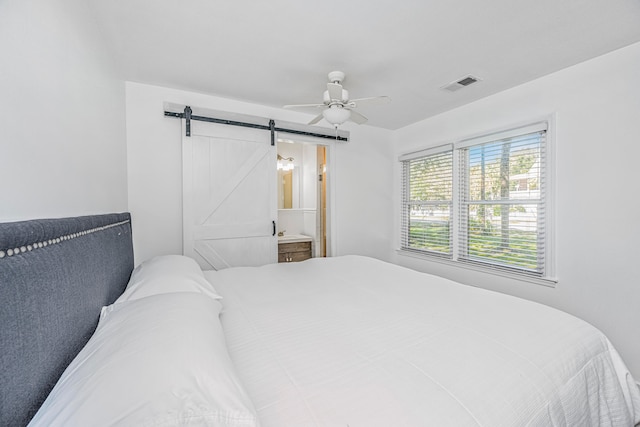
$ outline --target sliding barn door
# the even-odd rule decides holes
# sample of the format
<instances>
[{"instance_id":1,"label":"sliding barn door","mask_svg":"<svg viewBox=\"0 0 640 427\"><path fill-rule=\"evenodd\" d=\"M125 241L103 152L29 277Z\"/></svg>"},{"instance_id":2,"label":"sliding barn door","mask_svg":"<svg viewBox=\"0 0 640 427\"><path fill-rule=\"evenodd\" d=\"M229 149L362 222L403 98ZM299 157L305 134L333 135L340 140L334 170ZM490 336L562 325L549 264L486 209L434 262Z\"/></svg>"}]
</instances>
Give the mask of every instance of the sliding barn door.
<instances>
[{"instance_id":1,"label":"sliding barn door","mask_svg":"<svg viewBox=\"0 0 640 427\"><path fill-rule=\"evenodd\" d=\"M277 218L276 180L276 150L270 143L270 133L263 130L202 122L191 122L191 137L184 136L184 124L183 120L183 218L184 254L193 258L205 269L220 269L238 266L256 266L277 262L277 238L274 234L274 222Z\"/></svg>"}]
</instances>

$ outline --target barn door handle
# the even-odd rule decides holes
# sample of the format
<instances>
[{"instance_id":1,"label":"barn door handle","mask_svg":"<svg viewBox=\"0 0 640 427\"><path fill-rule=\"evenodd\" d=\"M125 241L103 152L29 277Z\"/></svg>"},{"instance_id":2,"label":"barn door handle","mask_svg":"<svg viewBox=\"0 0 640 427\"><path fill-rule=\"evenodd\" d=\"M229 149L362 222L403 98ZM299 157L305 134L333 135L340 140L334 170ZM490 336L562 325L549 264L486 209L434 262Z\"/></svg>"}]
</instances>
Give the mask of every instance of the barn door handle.
<instances>
[{"instance_id":1,"label":"barn door handle","mask_svg":"<svg viewBox=\"0 0 640 427\"><path fill-rule=\"evenodd\" d=\"M273 227L272 232L272 236L275 236L276 234L276 225L275 221L272 221L272 225Z\"/></svg>"}]
</instances>

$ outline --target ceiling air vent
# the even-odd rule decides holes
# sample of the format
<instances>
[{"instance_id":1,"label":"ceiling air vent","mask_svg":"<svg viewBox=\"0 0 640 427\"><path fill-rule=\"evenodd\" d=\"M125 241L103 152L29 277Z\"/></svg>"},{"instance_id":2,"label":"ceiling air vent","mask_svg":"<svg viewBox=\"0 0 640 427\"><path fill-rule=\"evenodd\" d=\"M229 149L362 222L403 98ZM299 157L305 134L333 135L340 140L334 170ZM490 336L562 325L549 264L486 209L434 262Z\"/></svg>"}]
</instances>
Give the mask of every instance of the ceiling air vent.
<instances>
[{"instance_id":1,"label":"ceiling air vent","mask_svg":"<svg viewBox=\"0 0 640 427\"><path fill-rule=\"evenodd\" d=\"M468 75L458 80L448 84L442 87L442 89L452 92L456 91L477 82L481 80L473 75Z\"/></svg>"}]
</instances>

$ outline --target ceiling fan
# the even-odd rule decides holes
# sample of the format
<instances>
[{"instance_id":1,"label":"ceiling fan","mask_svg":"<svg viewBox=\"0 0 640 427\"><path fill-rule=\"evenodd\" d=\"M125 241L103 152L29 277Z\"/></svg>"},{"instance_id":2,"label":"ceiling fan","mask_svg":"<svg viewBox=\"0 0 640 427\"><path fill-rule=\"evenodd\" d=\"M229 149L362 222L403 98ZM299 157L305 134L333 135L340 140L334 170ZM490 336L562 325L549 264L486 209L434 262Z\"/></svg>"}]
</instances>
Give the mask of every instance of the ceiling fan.
<instances>
[{"instance_id":1,"label":"ceiling fan","mask_svg":"<svg viewBox=\"0 0 640 427\"><path fill-rule=\"evenodd\" d=\"M345 77L345 73L340 71L333 71L328 74L329 82L323 96L323 103L319 104L311 104L285 105L284 108L323 108L323 112L307 123L311 125L315 124L324 118L328 122L336 128L348 120L350 120L358 124L366 123L369 120L364 116L353 109L363 105L374 105L386 103L390 101L389 96L382 96L354 99L349 99L349 93L341 84Z\"/></svg>"}]
</instances>

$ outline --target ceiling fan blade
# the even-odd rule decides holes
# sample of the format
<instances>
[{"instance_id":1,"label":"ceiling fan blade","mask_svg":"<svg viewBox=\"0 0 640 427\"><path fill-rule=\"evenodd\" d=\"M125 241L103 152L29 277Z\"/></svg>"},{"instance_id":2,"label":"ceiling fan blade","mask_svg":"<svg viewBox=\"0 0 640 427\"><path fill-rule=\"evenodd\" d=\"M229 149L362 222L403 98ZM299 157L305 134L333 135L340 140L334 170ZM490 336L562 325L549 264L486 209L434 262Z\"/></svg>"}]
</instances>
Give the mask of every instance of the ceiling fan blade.
<instances>
[{"instance_id":1,"label":"ceiling fan blade","mask_svg":"<svg viewBox=\"0 0 640 427\"><path fill-rule=\"evenodd\" d=\"M386 96L378 96L376 97L372 97L356 99L350 100L349 106L353 108L362 106L377 105L383 104L387 103L391 101L390 97Z\"/></svg>"},{"instance_id":2,"label":"ceiling fan blade","mask_svg":"<svg viewBox=\"0 0 640 427\"><path fill-rule=\"evenodd\" d=\"M327 88L329 95L330 100L337 100L342 101L343 88L341 84L335 83L327 83Z\"/></svg>"},{"instance_id":3,"label":"ceiling fan blade","mask_svg":"<svg viewBox=\"0 0 640 427\"><path fill-rule=\"evenodd\" d=\"M350 120L358 124L363 124L367 122L369 120L365 116L355 111L351 110Z\"/></svg>"},{"instance_id":4,"label":"ceiling fan blade","mask_svg":"<svg viewBox=\"0 0 640 427\"><path fill-rule=\"evenodd\" d=\"M321 120L323 119L323 114L320 114L317 116L309 122L308 121L308 125L312 125L317 123Z\"/></svg>"},{"instance_id":5,"label":"ceiling fan blade","mask_svg":"<svg viewBox=\"0 0 640 427\"><path fill-rule=\"evenodd\" d=\"M282 107L286 109L297 108L315 108L326 107L326 105L324 104L299 104L297 105L285 105Z\"/></svg>"}]
</instances>

